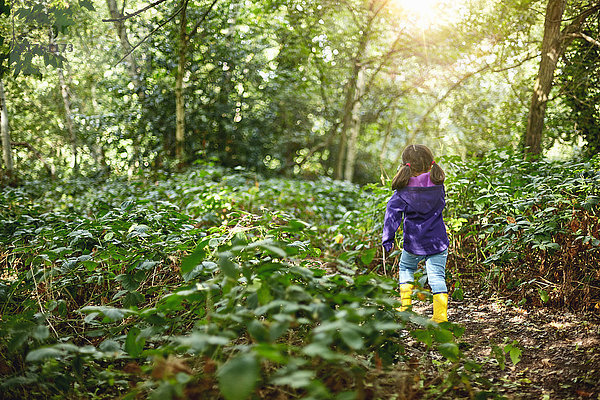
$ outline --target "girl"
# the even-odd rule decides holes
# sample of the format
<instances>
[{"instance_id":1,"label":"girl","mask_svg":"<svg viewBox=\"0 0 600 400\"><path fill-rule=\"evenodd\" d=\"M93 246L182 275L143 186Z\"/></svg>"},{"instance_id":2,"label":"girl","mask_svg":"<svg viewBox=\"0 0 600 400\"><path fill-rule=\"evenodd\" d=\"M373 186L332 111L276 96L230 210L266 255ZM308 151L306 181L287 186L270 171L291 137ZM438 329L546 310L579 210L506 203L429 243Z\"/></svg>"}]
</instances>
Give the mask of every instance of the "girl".
<instances>
[{"instance_id":1,"label":"girl","mask_svg":"<svg viewBox=\"0 0 600 400\"><path fill-rule=\"evenodd\" d=\"M404 219L403 230L404 244L399 267L400 296L402 305L401 310L407 309L411 304L414 275L419 262L425 259L428 282L433 292L433 320L437 323L447 321L447 308L448 298L445 280L445 269L449 242L442 214L445 203L445 192L443 184L445 175L440 166L435 163L431 150L423 145L410 145L402 152L402 163L392 182L394 193L388 202L384 220L382 244L386 252L390 252L394 244L395 233Z\"/></svg>"}]
</instances>

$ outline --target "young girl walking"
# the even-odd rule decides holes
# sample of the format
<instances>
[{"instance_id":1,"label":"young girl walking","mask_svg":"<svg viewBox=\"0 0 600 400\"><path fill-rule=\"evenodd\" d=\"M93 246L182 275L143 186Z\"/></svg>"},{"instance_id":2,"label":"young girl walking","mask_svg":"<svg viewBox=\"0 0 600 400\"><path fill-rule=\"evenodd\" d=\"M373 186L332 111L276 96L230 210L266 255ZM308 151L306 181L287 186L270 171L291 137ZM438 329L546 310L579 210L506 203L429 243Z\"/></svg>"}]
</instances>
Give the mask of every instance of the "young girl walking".
<instances>
[{"instance_id":1,"label":"young girl walking","mask_svg":"<svg viewBox=\"0 0 600 400\"><path fill-rule=\"evenodd\" d=\"M411 297L413 288L414 274L420 261L424 259L429 284L433 294L433 320L437 323L447 321L447 311L448 297L445 279L445 267L447 259L449 241L442 215L445 204L445 190L443 184L445 177L444 171L435 161L430 149L423 145L409 145L402 153L402 164L392 181L394 193L388 202L384 220L382 244L386 252L390 252L394 245L395 234L403 220L403 248L400 260L399 271L400 294L402 306L401 310L407 309L412 303Z\"/></svg>"}]
</instances>

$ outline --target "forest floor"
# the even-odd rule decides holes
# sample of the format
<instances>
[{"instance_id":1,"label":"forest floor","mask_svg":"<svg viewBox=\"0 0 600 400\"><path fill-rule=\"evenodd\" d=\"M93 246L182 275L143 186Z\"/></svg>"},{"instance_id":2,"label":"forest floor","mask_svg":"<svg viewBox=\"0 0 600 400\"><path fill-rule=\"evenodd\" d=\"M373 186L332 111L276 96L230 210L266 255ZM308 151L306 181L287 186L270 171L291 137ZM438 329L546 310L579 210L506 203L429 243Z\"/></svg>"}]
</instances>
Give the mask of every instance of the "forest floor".
<instances>
[{"instance_id":1,"label":"forest floor","mask_svg":"<svg viewBox=\"0 0 600 400\"><path fill-rule=\"evenodd\" d=\"M576 314L566 311L541 308L529 310L515 306L510 300L467 292L462 300L451 300L449 307L449 320L465 327L465 333L459 340L466 356L481 363L484 368L483 374L494 383L500 394L510 399L538 399L542 400L583 399L600 399L600 317L596 314ZM514 366L508 356L505 369L501 370L494 358L490 356L491 344L502 345L516 340L516 346L522 350L521 360ZM431 315L431 304L416 301L413 310L421 314Z\"/></svg>"}]
</instances>

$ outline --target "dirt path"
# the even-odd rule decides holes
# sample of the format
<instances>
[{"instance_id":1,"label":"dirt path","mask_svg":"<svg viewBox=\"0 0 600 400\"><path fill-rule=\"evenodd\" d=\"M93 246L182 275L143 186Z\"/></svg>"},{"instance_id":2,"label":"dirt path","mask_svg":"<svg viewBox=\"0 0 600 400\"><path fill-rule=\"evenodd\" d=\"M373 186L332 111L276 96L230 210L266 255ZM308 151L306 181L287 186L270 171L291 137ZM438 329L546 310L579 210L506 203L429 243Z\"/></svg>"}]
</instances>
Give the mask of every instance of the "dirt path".
<instances>
[{"instance_id":1,"label":"dirt path","mask_svg":"<svg viewBox=\"0 0 600 400\"><path fill-rule=\"evenodd\" d=\"M466 293L463 301L452 300L449 309L449 319L465 326L465 334L460 340L465 354L471 358L484 363L484 367L502 394L510 399L600 399L600 319L598 315L577 315L566 311L542 309L528 310L517 307L508 300L480 295L473 293ZM503 372L494 361L490 360L491 344L513 343L515 339L522 352L521 361L514 366L508 357L506 367ZM420 309L415 303L415 311L431 315L431 306Z\"/></svg>"}]
</instances>

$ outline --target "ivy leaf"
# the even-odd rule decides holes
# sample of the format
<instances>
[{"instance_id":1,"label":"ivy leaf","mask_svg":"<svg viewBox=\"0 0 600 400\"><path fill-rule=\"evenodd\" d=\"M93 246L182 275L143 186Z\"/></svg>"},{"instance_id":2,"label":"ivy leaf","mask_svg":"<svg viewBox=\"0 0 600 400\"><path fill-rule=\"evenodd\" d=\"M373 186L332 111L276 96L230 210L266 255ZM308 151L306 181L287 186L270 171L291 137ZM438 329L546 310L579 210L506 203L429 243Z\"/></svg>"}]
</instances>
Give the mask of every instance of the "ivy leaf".
<instances>
[{"instance_id":1,"label":"ivy leaf","mask_svg":"<svg viewBox=\"0 0 600 400\"><path fill-rule=\"evenodd\" d=\"M220 391L227 400L244 400L248 398L253 391L259 378L259 364L256 358L253 354L243 354L235 357L222 366L217 373L217 377L219 384Z\"/></svg>"}]
</instances>

